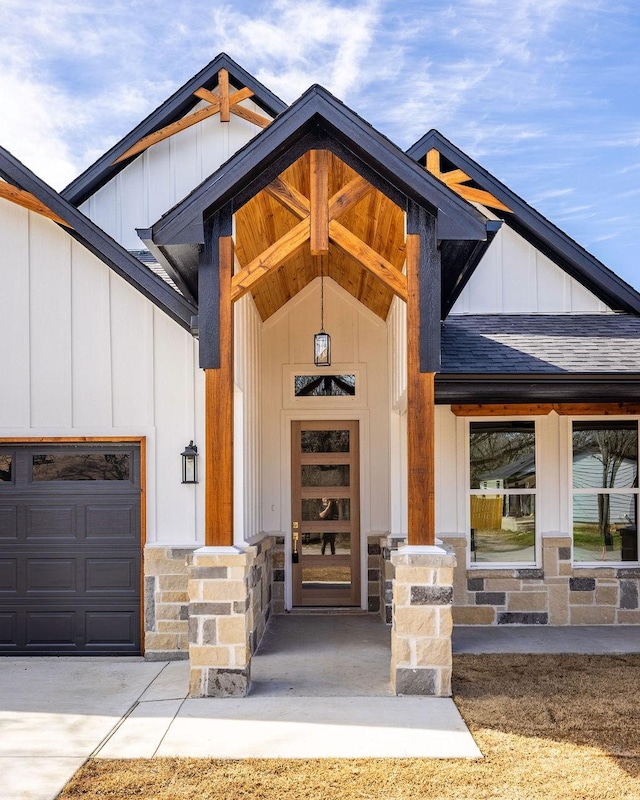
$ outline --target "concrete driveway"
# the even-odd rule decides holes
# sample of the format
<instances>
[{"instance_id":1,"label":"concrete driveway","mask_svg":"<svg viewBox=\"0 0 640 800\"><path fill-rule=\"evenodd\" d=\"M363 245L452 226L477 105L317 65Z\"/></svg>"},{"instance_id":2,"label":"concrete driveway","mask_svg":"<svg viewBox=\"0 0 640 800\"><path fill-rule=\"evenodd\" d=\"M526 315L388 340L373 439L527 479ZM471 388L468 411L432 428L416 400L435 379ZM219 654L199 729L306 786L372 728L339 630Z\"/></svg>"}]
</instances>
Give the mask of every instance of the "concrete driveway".
<instances>
[{"instance_id":1,"label":"concrete driveway","mask_svg":"<svg viewBox=\"0 0 640 800\"><path fill-rule=\"evenodd\" d=\"M75 772L111 733L150 685L165 669L167 663L146 663L142 659L24 658L2 658L0 662L0 767L2 776L0 794L4 800L53 800Z\"/></svg>"}]
</instances>

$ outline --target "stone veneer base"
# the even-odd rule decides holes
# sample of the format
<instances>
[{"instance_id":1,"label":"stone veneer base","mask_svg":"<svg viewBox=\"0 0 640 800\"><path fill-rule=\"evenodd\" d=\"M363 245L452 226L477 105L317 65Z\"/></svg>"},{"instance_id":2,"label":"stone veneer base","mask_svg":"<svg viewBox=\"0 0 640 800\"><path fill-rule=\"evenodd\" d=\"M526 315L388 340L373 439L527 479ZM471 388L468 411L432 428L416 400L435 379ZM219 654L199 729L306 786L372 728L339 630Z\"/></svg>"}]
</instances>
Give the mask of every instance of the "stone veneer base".
<instances>
[{"instance_id":1,"label":"stone veneer base","mask_svg":"<svg viewBox=\"0 0 640 800\"><path fill-rule=\"evenodd\" d=\"M406 546L390 553L390 563L394 571L391 644L391 681L395 694L451 697L452 650L451 643L452 626L453 576L456 561L454 555L438 547L416 547Z\"/></svg>"}]
</instances>

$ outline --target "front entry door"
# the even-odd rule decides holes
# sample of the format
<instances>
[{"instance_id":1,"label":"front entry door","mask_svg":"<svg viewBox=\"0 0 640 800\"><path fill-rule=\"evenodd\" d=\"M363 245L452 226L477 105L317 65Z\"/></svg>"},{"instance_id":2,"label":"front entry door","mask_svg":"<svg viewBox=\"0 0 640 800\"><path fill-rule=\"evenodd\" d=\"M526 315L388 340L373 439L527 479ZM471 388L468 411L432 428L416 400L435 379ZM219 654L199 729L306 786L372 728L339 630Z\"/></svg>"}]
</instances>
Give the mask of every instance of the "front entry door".
<instances>
[{"instance_id":1,"label":"front entry door","mask_svg":"<svg viewBox=\"0 0 640 800\"><path fill-rule=\"evenodd\" d=\"M292 425L292 546L293 606L360 606L359 451L358 422L316 422L294 421Z\"/></svg>"}]
</instances>

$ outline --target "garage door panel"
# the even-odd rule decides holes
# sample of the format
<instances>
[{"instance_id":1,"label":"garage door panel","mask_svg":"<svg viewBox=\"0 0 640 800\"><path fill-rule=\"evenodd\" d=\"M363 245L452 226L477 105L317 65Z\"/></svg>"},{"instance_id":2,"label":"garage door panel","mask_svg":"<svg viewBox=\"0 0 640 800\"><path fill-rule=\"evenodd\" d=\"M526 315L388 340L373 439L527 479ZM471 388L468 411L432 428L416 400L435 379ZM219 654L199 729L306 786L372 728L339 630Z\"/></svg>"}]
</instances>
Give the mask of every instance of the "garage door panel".
<instances>
[{"instance_id":1,"label":"garage door panel","mask_svg":"<svg viewBox=\"0 0 640 800\"><path fill-rule=\"evenodd\" d=\"M0 540L17 540L18 536L18 509L16 505L0 506Z\"/></svg>"},{"instance_id":2,"label":"garage door panel","mask_svg":"<svg viewBox=\"0 0 640 800\"><path fill-rule=\"evenodd\" d=\"M71 609L66 610L26 612L26 645L51 645L66 644L75 645L77 636L76 627L77 612Z\"/></svg>"},{"instance_id":3,"label":"garage door panel","mask_svg":"<svg viewBox=\"0 0 640 800\"><path fill-rule=\"evenodd\" d=\"M18 558L2 558L0 561L0 594L6 595L8 593L16 594L18 590Z\"/></svg>"},{"instance_id":4,"label":"garage door panel","mask_svg":"<svg viewBox=\"0 0 640 800\"><path fill-rule=\"evenodd\" d=\"M82 458L66 457L74 445L60 445L61 459L55 444L12 447L11 482L0 482L0 654L63 655L112 655L139 654L141 645L140 618L141 533L140 458L138 447L84 444L77 447ZM38 456L37 473L32 470L34 456ZM84 457L92 448L99 457Z\"/></svg>"},{"instance_id":5,"label":"garage door panel","mask_svg":"<svg viewBox=\"0 0 640 800\"><path fill-rule=\"evenodd\" d=\"M86 509L86 532L85 537L92 540L104 537L111 539L116 537L124 541L137 542L139 537L139 509L138 505L128 500L120 504L113 504L89 505Z\"/></svg>"},{"instance_id":6,"label":"garage door panel","mask_svg":"<svg viewBox=\"0 0 640 800\"><path fill-rule=\"evenodd\" d=\"M90 646L115 644L120 645L127 645L134 642L139 624L136 616L129 611L120 611L110 610L108 611L91 611L86 613L86 643Z\"/></svg>"},{"instance_id":7,"label":"garage door panel","mask_svg":"<svg viewBox=\"0 0 640 800\"><path fill-rule=\"evenodd\" d=\"M26 579L26 594L37 592L58 593L62 592L75 594L77 581L76 560L72 558L31 558L27 560Z\"/></svg>"},{"instance_id":8,"label":"garage door panel","mask_svg":"<svg viewBox=\"0 0 640 800\"><path fill-rule=\"evenodd\" d=\"M31 505L27 507L27 528L26 539L31 541L39 539L44 540L56 539L61 540L75 540L77 536L77 507L66 504L62 506L45 505L41 506Z\"/></svg>"},{"instance_id":9,"label":"garage door panel","mask_svg":"<svg viewBox=\"0 0 640 800\"><path fill-rule=\"evenodd\" d=\"M118 594L138 594L140 589L139 584L139 564L136 559L92 558L87 558L85 571L86 577L86 590L88 594L108 592L113 595Z\"/></svg>"},{"instance_id":10,"label":"garage door panel","mask_svg":"<svg viewBox=\"0 0 640 800\"><path fill-rule=\"evenodd\" d=\"M18 624L18 613L15 611L2 611L0 614L0 652L6 652L6 650L15 651L18 646L17 640Z\"/></svg>"}]
</instances>

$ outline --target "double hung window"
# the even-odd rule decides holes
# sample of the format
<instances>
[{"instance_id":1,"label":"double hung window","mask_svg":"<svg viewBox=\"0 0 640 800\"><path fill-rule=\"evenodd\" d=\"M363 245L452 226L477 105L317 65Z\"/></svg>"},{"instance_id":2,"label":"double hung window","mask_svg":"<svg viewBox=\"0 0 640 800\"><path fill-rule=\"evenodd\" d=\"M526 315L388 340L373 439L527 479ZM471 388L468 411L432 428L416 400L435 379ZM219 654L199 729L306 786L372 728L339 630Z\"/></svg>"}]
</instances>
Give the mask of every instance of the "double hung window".
<instances>
[{"instance_id":1,"label":"double hung window","mask_svg":"<svg viewBox=\"0 0 640 800\"><path fill-rule=\"evenodd\" d=\"M470 463L469 506L471 563L492 563L497 566L516 565L536 565L536 522L535 518L536 480L535 423L527 421L502 421L498 422L470 422Z\"/></svg>"},{"instance_id":2,"label":"double hung window","mask_svg":"<svg viewBox=\"0 0 640 800\"><path fill-rule=\"evenodd\" d=\"M572 430L573 540L573 562L591 563L638 561L637 510L638 494L638 422L574 422Z\"/></svg>"}]
</instances>

